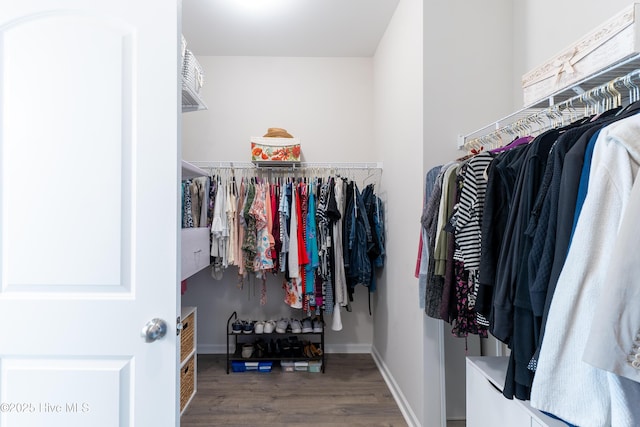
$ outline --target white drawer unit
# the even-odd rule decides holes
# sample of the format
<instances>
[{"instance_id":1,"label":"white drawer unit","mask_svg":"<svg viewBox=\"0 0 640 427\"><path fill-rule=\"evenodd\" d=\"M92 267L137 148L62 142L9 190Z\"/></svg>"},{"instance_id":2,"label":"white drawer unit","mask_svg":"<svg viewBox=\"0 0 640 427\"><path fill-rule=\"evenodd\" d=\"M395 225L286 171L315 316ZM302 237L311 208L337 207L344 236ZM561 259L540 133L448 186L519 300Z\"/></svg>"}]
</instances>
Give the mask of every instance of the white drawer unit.
<instances>
[{"instance_id":1,"label":"white drawer unit","mask_svg":"<svg viewBox=\"0 0 640 427\"><path fill-rule=\"evenodd\" d=\"M210 265L209 233L209 229L205 227L197 228L185 228L181 230L181 281L195 274Z\"/></svg>"},{"instance_id":2,"label":"white drawer unit","mask_svg":"<svg viewBox=\"0 0 640 427\"><path fill-rule=\"evenodd\" d=\"M508 357L468 357L466 361L466 427L492 427L499 426L522 427L566 427L566 424L554 419L531 407L528 401L523 401L516 399L511 400L504 397L502 393L508 362Z\"/></svg>"}]
</instances>

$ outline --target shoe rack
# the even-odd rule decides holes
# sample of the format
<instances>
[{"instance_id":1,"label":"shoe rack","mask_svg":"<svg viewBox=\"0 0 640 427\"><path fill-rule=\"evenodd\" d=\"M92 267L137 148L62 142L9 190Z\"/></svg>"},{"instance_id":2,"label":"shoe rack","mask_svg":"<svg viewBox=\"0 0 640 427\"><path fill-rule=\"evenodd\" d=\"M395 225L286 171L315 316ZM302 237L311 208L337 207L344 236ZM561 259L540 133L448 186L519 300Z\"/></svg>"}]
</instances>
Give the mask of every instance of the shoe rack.
<instances>
[{"instance_id":1,"label":"shoe rack","mask_svg":"<svg viewBox=\"0 0 640 427\"><path fill-rule=\"evenodd\" d=\"M247 362L255 362L308 361L321 361L321 373L325 372L324 326L320 332L295 333L291 332L279 333L275 331L268 333L242 332L234 333L232 326L238 318L237 312L234 311L227 320L227 339L226 366L227 374L230 373L232 362L238 361ZM243 348L245 344L254 346L251 356L246 358L250 352L246 351L243 358ZM264 347L260 352L256 347L256 342L264 342ZM232 343L234 349L232 353Z\"/></svg>"}]
</instances>

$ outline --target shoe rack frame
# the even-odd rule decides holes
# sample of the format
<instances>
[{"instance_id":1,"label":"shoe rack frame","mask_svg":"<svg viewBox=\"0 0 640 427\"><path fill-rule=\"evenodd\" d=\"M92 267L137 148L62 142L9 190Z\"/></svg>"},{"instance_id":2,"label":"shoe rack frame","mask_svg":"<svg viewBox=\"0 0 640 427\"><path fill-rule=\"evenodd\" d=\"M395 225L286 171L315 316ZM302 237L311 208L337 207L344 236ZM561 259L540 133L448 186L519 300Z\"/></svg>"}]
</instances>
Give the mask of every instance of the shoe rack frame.
<instances>
[{"instance_id":1,"label":"shoe rack frame","mask_svg":"<svg viewBox=\"0 0 640 427\"><path fill-rule=\"evenodd\" d=\"M232 361L250 361L255 362L266 361L279 362L283 360L292 361L321 361L321 372L325 373L325 349L324 330L326 323L321 332L301 333L294 333L290 332L282 333L277 332L257 334L255 332L249 333L239 332L241 333L233 333L232 328L233 322L239 318L235 310L228 318L226 327L227 329L226 336L227 334L226 369L228 375L230 372ZM260 358L255 357L247 358L241 357L241 346L243 343L252 342L257 338L273 339L280 338L287 338L290 336L296 336L302 339L306 339L319 345L322 352L320 356L311 358L307 357L283 357L271 356ZM235 350L233 354L231 352L231 344L233 341ZM321 313L320 319L324 320Z\"/></svg>"}]
</instances>

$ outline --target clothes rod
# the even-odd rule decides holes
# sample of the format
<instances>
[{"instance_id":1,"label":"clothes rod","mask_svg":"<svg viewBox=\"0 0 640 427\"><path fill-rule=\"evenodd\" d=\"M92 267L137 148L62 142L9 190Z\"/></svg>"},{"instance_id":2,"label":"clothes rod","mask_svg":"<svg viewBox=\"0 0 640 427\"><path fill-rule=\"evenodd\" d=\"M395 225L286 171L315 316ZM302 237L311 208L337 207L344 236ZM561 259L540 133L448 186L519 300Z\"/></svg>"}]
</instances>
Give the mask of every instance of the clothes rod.
<instances>
[{"instance_id":1,"label":"clothes rod","mask_svg":"<svg viewBox=\"0 0 640 427\"><path fill-rule=\"evenodd\" d=\"M256 164L251 162L239 161L189 161L189 163L200 168L207 169L242 169L271 170L275 171L282 170L317 169L382 169L383 162L303 162L288 164L269 165L268 163Z\"/></svg>"},{"instance_id":2,"label":"clothes rod","mask_svg":"<svg viewBox=\"0 0 640 427\"><path fill-rule=\"evenodd\" d=\"M569 86L560 88L554 93L508 115L472 132L458 136L457 148L468 150L470 145L469 141L478 140L487 135L495 132L497 123L499 128L502 128L552 106L557 105L568 100L583 91L587 91L599 86L605 85L615 79L640 69L640 54L637 53L610 65L575 82Z\"/></svg>"},{"instance_id":3,"label":"clothes rod","mask_svg":"<svg viewBox=\"0 0 640 427\"><path fill-rule=\"evenodd\" d=\"M629 104L640 99L640 69L635 69L622 76L613 79L605 83L587 90L576 91L577 95L545 108L521 110L496 122L493 130L489 131L487 127L468 135L464 140L462 148L467 150L476 149L498 142L498 146L511 141L504 141L502 136L516 137L528 135L533 136L547 129L563 124L565 119L575 119L603 112L616 106L621 106L625 104L621 99L626 98ZM573 117L578 109L582 109L580 113L582 117ZM540 125L533 129L529 128L536 124ZM565 113L570 117L564 117Z\"/></svg>"}]
</instances>

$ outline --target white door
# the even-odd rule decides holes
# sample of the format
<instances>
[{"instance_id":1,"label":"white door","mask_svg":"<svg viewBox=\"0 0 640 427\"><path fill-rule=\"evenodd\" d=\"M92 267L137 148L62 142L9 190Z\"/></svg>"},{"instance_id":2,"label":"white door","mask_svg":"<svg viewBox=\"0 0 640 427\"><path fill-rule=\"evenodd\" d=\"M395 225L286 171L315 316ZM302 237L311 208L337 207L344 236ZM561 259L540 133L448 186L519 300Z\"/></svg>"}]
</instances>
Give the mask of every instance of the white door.
<instances>
[{"instance_id":1,"label":"white door","mask_svg":"<svg viewBox=\"0 0 640 427\"><path fill-rule=\"evenodd\" d=\"M0 195L0 425L4 427L49 426L172 426L178 424L176 315L178 311L177 280L179 149L178 63L179 7L176 1L138 0L12 0L0 2L0 172L2 183ZM154 318L166 320L167 332L164 337L148 344L141 334L145 323Z\"/></svg>"}]
</instances>

